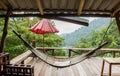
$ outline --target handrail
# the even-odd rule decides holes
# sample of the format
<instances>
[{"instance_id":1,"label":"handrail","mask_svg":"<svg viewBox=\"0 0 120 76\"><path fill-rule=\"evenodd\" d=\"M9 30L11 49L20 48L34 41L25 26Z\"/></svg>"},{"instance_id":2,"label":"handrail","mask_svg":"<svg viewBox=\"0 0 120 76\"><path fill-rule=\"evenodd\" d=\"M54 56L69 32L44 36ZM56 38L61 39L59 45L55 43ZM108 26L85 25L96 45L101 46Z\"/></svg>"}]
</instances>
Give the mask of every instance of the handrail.
<instances>
[{"instance_id":1,"label":"handrail","mask_svg":"<svg viewBox=\"0 0 120 76\"><path fill-rule=\"evenodd\" d=\"M26 59L32 54L32 52L28 50L28 51L25 52L14 58L9 62L12 64L18 64L25 60ZM102 48L97 51L99 51L104 52L102 54L113 52L120 52L120 49L110 49L106 48ZM72 49L71 47L71 50L78 49L83 51L90 51L88 50L93 49L91 48L89 49L88 47L87 50L85 49L87 48L74 48ZM58 56L60 57L55 56L55 58L61 59L62 58L63 60L64 57L62 57ZM49 47L49 49L53 49L53 47ZM66 59L70 58L69 57L65 57L65 60ZM59 48L59 50L62 49L64 48ZM70 48L65 48L67 50ZM38 50L40 47L37 47ZM46 48L47 47L43 48L46 49ZM54 50L56 50L55 47ZM101 55L100 53L99 55ZM48 50L48 47L47 48ZM58 49L57 48L57 50L58 50Z\"/></svg>"},{"instance_id":2,"label":"handrail","mask_svg":"<svg viewBox=\"0 0 120 76\"><path fill-rule=\"evenodd\" d=\"M61 51L62 50L66 50L70 53L68 53L68 58L72 56L71 53L72 52L77 53L75 54L80 54L79 51L86 52L90 51L91 50L96 49L94 48L74 48L66 47L68 48L64 47L65 48L59 47L44 47L44 51L45 50L48 51L52 51L52 56L56 55L54 54L54 50ZM107 53L112 53L112 56L115 57L116 57L116 53L119 52L120 52L120 49L114 48L102 48L97 51L101 53L98 54L93 56L99 56L103 55ZM36 47L37 50L42 50L43 48L41 47Z\"/></svg>"},{"instance_id":3,"label":"handrail","mask_svg":"<svg viewBox=\"0 0 120 76\"><path fill-rule=\"evenodd\" d=\"M11 64L20 64L21 63L31 55L32 55L32 52L28 50L28 51L25 52L16 57L11 60L10 61Z\"/></svg>"},{"instance_id":4,"label":"handrail","mask_svg":"<svg viewBox=\"0 0 120 76\"><path fill-rule=\"evenodd\" d=\"M45 50L72 50L85 51L86 51L86 52L94 49L96 48L74 48L64 47L66 48L62 47L44 47ZM120 52L120 49L112 48L102 48L97 51L113 51ZM36 49L41 50L44 48L42 47L36 47Z\"/></svg>"}]
</instances>

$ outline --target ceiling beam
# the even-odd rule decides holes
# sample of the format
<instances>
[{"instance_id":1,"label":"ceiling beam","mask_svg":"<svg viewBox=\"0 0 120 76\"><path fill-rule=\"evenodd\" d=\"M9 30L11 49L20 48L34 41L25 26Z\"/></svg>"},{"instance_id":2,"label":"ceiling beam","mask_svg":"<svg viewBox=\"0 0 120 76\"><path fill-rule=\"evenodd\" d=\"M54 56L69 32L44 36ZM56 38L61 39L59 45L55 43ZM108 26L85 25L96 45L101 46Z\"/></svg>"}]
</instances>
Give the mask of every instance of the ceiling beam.
<instances>
[{"instance_id":1,"label":"ceiling beam","mask_svg":"<svg viewBox=\"0 0 120 76\"><path fill-rule=\"evenodd\" d=\"M37 5L40 13L41 15L45 14L43 12L42 4L41 6L41 1L40 0L36 0Z\"/></svg>"},{"instance_id":2,"label":"ceiling beam","mask_svg":"<svg viewBox=\"0 0 120 76\"><path fill-rule=\"evenodd\" d=\"M90 9L92 5L94 2L94 0L87 0L86 5L84 8L85 9Z\"/></svg>"},{"instance_id":3,"label":"ceiling beam","mask_svg":"<svg viewBox=\"0 0 120 76\"><path fill-rule=\"evenodd\" d=\"M0 0L0 6L5 10L7 10L9 8Z\"/></svg>"},{"instance_id":4,"label":"ceiling beam","mask_svg":"<svg viewBox=\"0 0 120 76\"><path fill-rule=\"evenodd\" d=\"M115 16L120 10L120 3L114 11L113 10L112 16Z\"/></svg>"},{"instance_id":5,"label":"ceiling beam","mask_svg":"<svg viewBox=\"0 0 120 76\"><path fill-rule=\"evenodd\" d=\"M47 14L43 15L35 14L13 14L9 16L12 17L35 17L48 18L54 19L56 17L61 17L59 16L63 17L111 17L111 14L82 14L79 16L75 13L76 14ZM5 15L0 15L0 17L5 17Z\"/></svg>"},{"instance_id":6,"label":"ceiling beam","mask_svg":"<svg viewBox=\"0 0 120 76\"><path fill-rule=\"evenodd\" d=\"M116 13L115 17L118 29L120 35L120 22L119 17L119 13Z\"/></svg>"},{"instance_id":7,"label":"ceiling beam","mask_svg":"<svg viewBox=\"0 0 120 76\"><path fill-rule=\"evenodd\" d=\"M65 18L61 17L55 17L54 19L63 21L71 23L77 24L85 26L88 26L88 22L86 22L75 20Z\"/></svg>"},{"instance_id":8,"label":"ceiling beam","mask_svg":"<svg viewBox=\"0 0 120 76\"><path fill-rule=\"evenodd\" d=\"M112 14L112 16L115 16L119 11L120 13L120 7L116 9Z\"/></svg>"},{"instance_id":9,"label":"ceiling beam","mask_svg":"<svg viewBox=\"0 0 120 76\"><path fill-rule=\"evenodd\" d=\"M82 12L83 7L85 2L85 0L80 0L79 7L78 6L78 11L77 15L80 15Z\"/></svg>"},{"instance_id":10,"label":"ceiling beam","mask_svg":"<svg viewBox=\"0 0 120 76\"><path fill-rule=\"evenodd\" d=\"M70 9L65 9L67 10L63 9L58 9L60 10L56 9L46 9L42 10L47 13L43 13L45 14L50 12L57 13L58 12L62 13L66 12L64 13L68 12L68 13L72 12L72 13L77 11L77 9L72 10ZM89 12L92 13L103 13L101 14L108 13L112 13L112 11L106 10L107 11L99 10L82 10L82 14L86 12L89 13ZM40 12L36 9L12 9L13 12L24 12L22 11L27 12ZM0 11L4 11L5 10L0 9Z\"/></svg>"}]
</instances>

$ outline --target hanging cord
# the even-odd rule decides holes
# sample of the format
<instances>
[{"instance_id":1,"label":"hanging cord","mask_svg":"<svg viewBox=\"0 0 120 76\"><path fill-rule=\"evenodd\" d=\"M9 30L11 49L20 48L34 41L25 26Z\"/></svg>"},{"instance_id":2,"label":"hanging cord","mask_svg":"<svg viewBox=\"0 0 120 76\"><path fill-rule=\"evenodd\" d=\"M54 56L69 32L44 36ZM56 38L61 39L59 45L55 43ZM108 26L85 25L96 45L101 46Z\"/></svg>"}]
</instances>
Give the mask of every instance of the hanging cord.
<instances>
[{"instance_id":1,"label":"hanging cord","mask_svg":"<svg viewBox=\"0 0 120 76\"><path fill-rule=\"evenodd\" d=\"M101 45L102 44L105 37L109 29L113 22L111 17L111 19L109 25L106 30L105 32L99 45Z\"/></svg>"}]
</instances>

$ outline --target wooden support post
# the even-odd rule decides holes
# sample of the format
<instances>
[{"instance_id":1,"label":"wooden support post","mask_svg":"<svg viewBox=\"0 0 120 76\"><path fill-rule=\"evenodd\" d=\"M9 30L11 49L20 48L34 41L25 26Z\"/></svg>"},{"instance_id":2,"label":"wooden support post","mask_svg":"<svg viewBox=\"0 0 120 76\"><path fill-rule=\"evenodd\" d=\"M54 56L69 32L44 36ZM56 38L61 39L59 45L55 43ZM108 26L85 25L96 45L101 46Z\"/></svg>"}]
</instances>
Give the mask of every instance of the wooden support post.
<instances>
[{"instance_id":1,"label":"wooden support post","mask_svg":"<svg viewBox=\"0 0 120 76\"><path fill-rule=\"evenodd\" d=\"M71 49L69 49L69 57L71 57Z\"/></svg>"},{"instance_id":2,"label":"wooden support post","mask_svg":"<svg viewBox=\"0 0 120 76\"><path fill-rule=\"evenodd\" d=\"M120 35L120 22L119 15L119 11L115 16L116 21L119 33Z\"/></svg>"},{"instance_id":3,"label":"wooden support post","mask_svg":"<svg viewBox=\"0 0 120 76\"><path fill-rule=\"evenodd\" d=\"M33 40L32 43L32 45L35 49L36 47L36 40Z\"/></svg>"},{"instance_id":4,"label":"wooden support post","mask_svg":"<svg viewBox=\"0 0 120 76\"><path fill-rule=\"evenodd\" d=\"M54 56L54 49L52 49L52 56Z\"/></svg>"},{"instance_id":5,"label":"wooden support post","mask_svg":"<svg viewBox=\"0 0 120 76\"><path fill-rule=\"evenodd\" d=\"M9 53L0 53L0 76L2 75L2 70L4 72L6 68L5 69L6 65L7 63L8 65L10 60L9 59Z\"/></svg>"},{"instance_id":6,"label":"wooden support post","mask_svg":"<svg viewBox=\"0 0 120 76\"><path fill-rule=\"evenodd\" d=\"M109 67L109 71L108 76L111 76L112 64L110 62Z\"/></svg>"},{"instance_id":7,"label":"wooden support post","mask_svg":"<svg viewBox=\"0 0 120 76\"><path fill-rule=\"evenodd\" d=\"M4 2L0 0L0 5L3 9L8 10L8 8L4 3Z\"/></svg>"},{"instance_id":8,"label":"wooden support post","mask_svg":"<svg viewBox=\"0 0 120 76\"><path fill-rule=\"evenodd\" d=\"M43 15L44 14L41 2L40 0L36 0L37 5L41 15Z\"/></svg>"},{"instance_id":9,"label":"wooden support post","mask_svg":"<svg viewBox=\"0 0 120 76\"><path fill-rule=\"evenodd\" d=\"M2 75L2 58L0 57L0 75ZM1 56L1 55L0 55Z\"/></svg>"},{"instance_id":10,"label":"wooden support post","mask_svg":"<svg viewBox=\"0 0 120 76\"><path fill-rule=\"evenodd\" d=\"M99 76L103 76L104 67L105 61L103 59L102 64L101 75Z\"/></svg>"},{"instance_id":11,"label":"wooden support post","mask_svg":"<svg viewBox=\"0 0 120 76\"><path fill-rule=\"evenodd\" d=\"M80 0L79 6L78 9L78 14L79 16L82 12L83 6L84 6L85 0Z\"/></svg>"},{"instance_id":12,"label":"wooden support post","mask_svg":"<svg viewBox=\"0 0 120 76\"><path fill-rule=\"evenodd\" d=\"M36 47L36 38L34 33L33 38L32 45L35 49Z\"/></svg>"},{"instance_id":13,"label":"wooden support post","mask_svg":"<svg viewBox=\"0 0 120 76\"><path fill-rule=\"evenodd\" d=\"M115 53L117 52L113 51L112 54L113 58L115 58Z\"/></svg>"},{"instance_id":14,"label":"wooden support post","mask_svg":"<svg viewBox=\"0 0 120 76\"><path fill-rule=\"evenodd\" d=\"M5 17L5 21L4 25L3 32L1 40L0 49L0 53L5 52L3 50L5 41L7 34L8 23L10 14L11 14L11 10L8 10L6 16Z\"/></svg>"},{"instance_id":15,"label":"wooden support post","mask_svg":"<svg viewBox=\"0 0 120 76\"><path fill-rule=\"evenodd\" d=\"M23 64L24 64L24 60L20 63Z\"/></svg>"}]
</instances>

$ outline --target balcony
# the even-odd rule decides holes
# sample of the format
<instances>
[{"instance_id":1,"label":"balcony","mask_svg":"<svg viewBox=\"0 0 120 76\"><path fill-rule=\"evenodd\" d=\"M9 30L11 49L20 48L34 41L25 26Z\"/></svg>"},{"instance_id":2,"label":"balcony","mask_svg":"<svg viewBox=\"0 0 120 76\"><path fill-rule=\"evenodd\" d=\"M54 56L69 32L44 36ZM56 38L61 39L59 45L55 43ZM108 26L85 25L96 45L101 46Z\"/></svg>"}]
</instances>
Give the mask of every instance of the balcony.
<instances>
[{"instance_id":1,"label":"balcony","mask_svg":"<svg viewBox=\"0 0 120 76\"><path fill-rule=\"evenodd\" d=\"M34 67L34 76L100 76L102 65L103 57L101 56L109 54L113 57L116 57L119 53L120 55L120 49L108 49L104 48L99 50L93 55L93 56L75 65L69 67L63 68L59 68L53 67L47 64L41 60L39 59L34 55L33 55L31 51L29 51L29 50L13 59L10 62L10 64L15 64L20 65L18 64L30 65ZM50 47L46 47L45 49L44 47L45 51L52 51L53 58L55 58L55 61L58 62L64 60L69 60L71 56L72 57L73 57L72 53L78 53L76 52L81 51L86 52L91 50L95 48L62 48ZM120 75L119 71L120 71L119 65L116 65L112 67L112 76L118 76ZM69 54L66 56L54 56L54 52L55 50L58 51L64 50ZM104 71L103 76L108 76L109 67L107 63L106 63ZM43 48L42 47L38 47L35 49L42 50L43 50ZM97 53L98 51L98 55ZM64 61L63 63L65 63Z\"/></svg>"}]
</instances>

